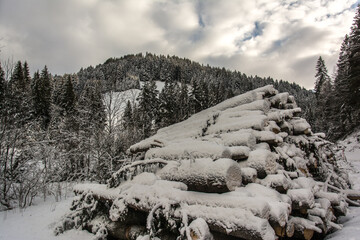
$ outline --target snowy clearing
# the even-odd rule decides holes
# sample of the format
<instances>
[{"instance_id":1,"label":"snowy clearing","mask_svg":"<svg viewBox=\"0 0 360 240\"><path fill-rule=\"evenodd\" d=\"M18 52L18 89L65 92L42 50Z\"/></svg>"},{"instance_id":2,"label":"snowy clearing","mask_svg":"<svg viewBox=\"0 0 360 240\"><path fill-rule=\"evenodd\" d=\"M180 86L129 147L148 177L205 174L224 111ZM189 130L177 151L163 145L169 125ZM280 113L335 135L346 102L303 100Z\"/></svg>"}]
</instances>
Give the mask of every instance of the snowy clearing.
<instances>
[{"instance_id":1,"label":"snowy clearing","mask_svg":"<svg viewBox=\"0 0 360 240\"><path fill-rule=\"evenodd\" d=\"M67 211L68 213L73 197L69 197L58 202L55 202L53 198L49 197L45 202L41 199L37 199L34 205L23 210L15 209L8 211L0 212L0 239L3 240L66 240L86 240L93 239L94 235L85 231L71 230L59 236L55 236L53 232L56 224Z\"/></svg>"}]
</instances>

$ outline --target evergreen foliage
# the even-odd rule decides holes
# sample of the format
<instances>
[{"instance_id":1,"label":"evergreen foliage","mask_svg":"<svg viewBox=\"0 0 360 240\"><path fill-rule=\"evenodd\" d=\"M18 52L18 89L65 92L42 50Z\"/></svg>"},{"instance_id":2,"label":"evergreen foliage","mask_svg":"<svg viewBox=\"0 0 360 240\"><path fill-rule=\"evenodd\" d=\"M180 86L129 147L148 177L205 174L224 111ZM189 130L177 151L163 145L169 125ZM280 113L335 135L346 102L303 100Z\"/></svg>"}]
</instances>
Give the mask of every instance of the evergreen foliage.
<instances>
[{"instance_id":1,"label":"evergreen foliage","mask_svg":"<svg viewBox=\"0 0 360 240\"><path fill-rule=\"evenodd\" d=\"M315 76L316 77L315 88L314 87L316 98L319 99L319 96L324 93L331 83L330 82L330 78L328 74L327 67L326 69L325 63L321 56L320 56L317 62L316 69L317 72Z\"/></svg>"},{"instance_id":2,"label":"evergreen foliage","mask_svg":"<svg viewBox=\"0 0 360 240\"><path fill-rule=\"evenodd\" d=\"M3 112L5 105L6 86L5 78L5 74L2 68L1 63L0 64L0 110L1 108L0 113L1 115L4 114Z\"/></svg>"},{"instance_id":3,"label":"evergreen foliage","mask_svg":"<svg viewBox=\"0 0 360 240\"><path fill-rule=\"evenodd\" d=\"M73 87L71 76L69 75L65 83L64 88L65 91L62 97L61 101L62 106L65 110L66 113L69 114L74 111L75 107L75 103L76 99L75 93Z\"/></svg>"},{"instance_id":4,"label":"evergreen foliage","mask_svg":"<svg viewBox=\"0 0 360 240\"><path fill-rule=\"evenodd\" d=\"M41 120L43 128L47 128L50 122L51 114L51 77L46 66L45 66L41 73L35 72L32 85L32 89L33 113L35 118Z\"/></svg>"},{"instance_id":5,"label":"evergreen foliage","mask_svg":"<svg viewBox=\"0 0 360 240\"><path fill-rule=\"evenodd\" d=\"M315 87L318 105L320 108L317 113L318 123L319 128L325 132L327 132L330 139L336 140L352 132L360 123L360 44L360 4L357 8L357 12L349 35L346 35L341 46L339 57L337 64L337 70L333 86L329 82L328 77L325 73L326 68L322 67L323 65L319 60L317 66L317 78Z\"/></svg>"},{"instance_id":6,"label":"evergreen foliage","mask_svg":"<svg viewBox=\"0 0 360 240\"><path fill-rule=\"evenodd\" d=\"M139 123L142 134L144 138L148 137L152 134L154 130L155 122L159 122L159 105L158 92L155 81L151 80L146 82L145 83L140 94L139 93L138 102L139 102L138 107L138 111L140 119L139 118Z\"/></svg>"},{"instance_id":7,"label":"evergreen foliage","mask_svg":"<svg viewBox=\"0 0 360 240\"><path fill-rule=\"evenodd\" d=\"M315 111L316 109L317 115L315 121L316 131L328 133L330 126L327 117L331 112L332 100L330 96L332 95L332 87L331 80L328 74L327 67L326 69L325 63L321 56L320 56L317 62L316 69L316 73L315 77L316 79L315 86L316 106Z\"/></svg>"}]
</instances>

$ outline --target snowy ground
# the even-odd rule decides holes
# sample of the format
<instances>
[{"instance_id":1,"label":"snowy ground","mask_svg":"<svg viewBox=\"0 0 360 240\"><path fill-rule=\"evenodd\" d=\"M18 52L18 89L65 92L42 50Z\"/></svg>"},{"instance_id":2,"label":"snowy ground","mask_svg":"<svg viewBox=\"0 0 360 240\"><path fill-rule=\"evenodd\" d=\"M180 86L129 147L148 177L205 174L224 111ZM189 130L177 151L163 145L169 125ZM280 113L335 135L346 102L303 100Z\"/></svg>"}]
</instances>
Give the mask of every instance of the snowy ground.
<instances>
[{"instance_id":1,"label":"snowy ground","mask_svg":"<svg viewBox=\"0 0 360 240\"><path fill-rule=\"evenodd\" d=\"M0 239L3 240L73 240L86 240L93 239L95 236L85 231L77 231L73 230L66 232L58 237L54 236L53 231L55 225L61 218L64 214L68 212L72 201L73 197L69 197L59 202L55 202L53 198L49 198L46 202L40 199L35 202L34 206L29 207L24 210L15 209L10 211L0 212Z\"/></svg>"},{"instance_id":2,"label":"snowy ground","mask_svg":"<svg viewBox=\"0 0 360 240\"><path fill-rule=\"evenodd\" d=\"M67 199L57 202L50 198L45 202L40 199L36 201L34 206L29 207L24 210L17 209L0 213L0 240L72 240L85 240L94 239L95 236L85 231L78 231L74 230L68 231L57 237L53 235L53 230L55 225L61 218L64 214L68 212L73 198L69 196ZM350 208L350 212L347 216L340 219L340 222L344 225L343 229L328 236L326 239L337 240L341 240L345 239L350 240L355 240L360 239L360 208ZM360 143L356 140L356 134L339 143L345 147L344 152L348 160L353 165L353 170L350 174L355 189L360 190Z\"/></svg>"},{"instance_id":3,"label":"snowy ground","mask_svg":"<svg viewBox=\"0 0 360 240\"><path fill-rule=\"evenodd\" d=\"M345 140L340 142L340 145L344 146L344 153L347 159L351 164L353 168L352 169L353 171L349 173L353 184L353 188L360 191L360 143L357 139L357 137L360 137L360 131L350 136ZM345 239L350 240L356 240L360 239L360 207L351 207L349 212L347 216L340 219L340 221L344 227L343 229L332 234L325 239L337 240L341 240Z\"/></svg>"}]
</instances>

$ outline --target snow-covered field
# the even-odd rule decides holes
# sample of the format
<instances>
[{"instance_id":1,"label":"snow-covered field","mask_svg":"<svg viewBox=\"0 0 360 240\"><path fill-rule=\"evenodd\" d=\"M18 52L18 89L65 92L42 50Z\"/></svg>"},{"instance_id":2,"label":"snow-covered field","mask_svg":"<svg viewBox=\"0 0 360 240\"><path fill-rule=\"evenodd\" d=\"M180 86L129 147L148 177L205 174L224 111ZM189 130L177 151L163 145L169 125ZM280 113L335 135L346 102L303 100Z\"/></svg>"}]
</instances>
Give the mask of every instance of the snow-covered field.
<instances>
[{"instance_id":1,"label":"snow-covered field","mask_svg":"<svg viewBox=\"0 0 360 240\"><path fill-rule=\"evenodd\" d=\"M73 197L68 197L68 198L56 203L51 197L45 202L40 199L36 201L34 206L29 207L24 210L15 209L10 211L0 212L0 240L72 240L85 240L93 239L95 236L85 231L70 230L57 237L53 235L53 230L55 225L61 218L64 214L68 212ZM336 232L328 236L326 239L337 240L355 240L360 239L360 208L353 207L347 216L340 219L340 223L344 225L343 229ZM350 175L356 190L360 190L360 143L356 138L360 133L359 132L339 143L344 146L344 153L353 167L352 171Z\"/></svg>"}]
</instances>

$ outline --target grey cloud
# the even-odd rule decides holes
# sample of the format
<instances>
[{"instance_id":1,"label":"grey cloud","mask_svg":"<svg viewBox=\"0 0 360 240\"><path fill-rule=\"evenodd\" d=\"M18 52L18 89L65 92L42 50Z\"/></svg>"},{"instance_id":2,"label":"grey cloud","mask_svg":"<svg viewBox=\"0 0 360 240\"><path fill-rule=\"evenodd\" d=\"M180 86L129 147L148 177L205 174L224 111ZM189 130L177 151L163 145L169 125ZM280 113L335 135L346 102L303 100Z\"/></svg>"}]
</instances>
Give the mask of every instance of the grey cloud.
<instances>
[{"instance_id":1,"label":"grey cloud","mask_svg":"<svg viewBox=\"0 0 360 240\"><path fill-rule=\"evenodd\" d=\"M260 0L256 1L214 0L183 1L143 0L102 1L98 0L36 0L32 1L22 0L0 0L0 45L5 46L1 49L0 58L4 59L12 56L16 59L29 61L32 72L46 64L53 73L77 72L81 67L98 64L111 57L132 53L147 52L175 55L206 63L241 71L250 75L269 76L279 79L294 81L309 88L313 87L314 63L319 55L323 55L330 72L336 62L338 51L344 34L348 32L354 11L351 7L357 0L329 0L322 5L316 1L276 1ZM330 13L330 18L326 17Z\"/></svg>"}]
</instances>

